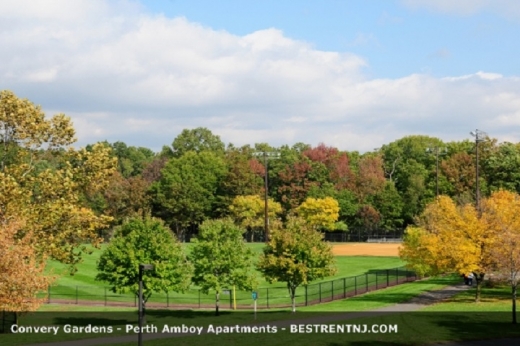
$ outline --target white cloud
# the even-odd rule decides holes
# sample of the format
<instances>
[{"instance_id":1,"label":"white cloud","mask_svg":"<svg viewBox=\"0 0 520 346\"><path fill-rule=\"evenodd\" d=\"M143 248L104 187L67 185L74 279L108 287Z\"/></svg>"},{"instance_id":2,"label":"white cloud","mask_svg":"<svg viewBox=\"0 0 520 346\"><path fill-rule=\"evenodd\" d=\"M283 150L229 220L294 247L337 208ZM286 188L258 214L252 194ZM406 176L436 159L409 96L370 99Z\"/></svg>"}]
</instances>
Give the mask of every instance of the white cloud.
<instances>
[{"instance_id":1,"label":"white cloud","mask_svg":"<svg viewBox=\"0 0 520 346\"><path fill-rule=\"evenodd\" d=\"M207 127L224 140L239 145L265 141L275 145L303 142L315 145L321 142L348 150L369 151L402 136L412 134L430 134L447 140L466 138L470 129L481 128L497 138L519 138L520 79L479 71L471 75L436 78L421 73L394 79L369 79L362 73L368 62L355 54L321 51L304 42L291 39L278 29L270 28L239 36L205 27L182 18L172 19L144 14L135 3L76 0L73 7L69 1L7 1L0 16L0 79L4 87L41 105L44 109L65 112L73 118L81 145L99 140L122 140L131 145L141 145L157 150L169 143L185 128Z\"/></svg>"}]
</instances>

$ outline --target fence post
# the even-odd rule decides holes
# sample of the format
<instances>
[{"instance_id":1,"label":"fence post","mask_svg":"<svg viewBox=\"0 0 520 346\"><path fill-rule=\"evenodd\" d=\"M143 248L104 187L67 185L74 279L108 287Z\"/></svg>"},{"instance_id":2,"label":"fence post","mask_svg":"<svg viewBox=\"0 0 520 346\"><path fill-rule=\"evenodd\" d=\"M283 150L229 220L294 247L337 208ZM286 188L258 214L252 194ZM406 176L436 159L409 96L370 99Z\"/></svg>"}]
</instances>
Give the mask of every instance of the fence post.
<instances>
[{"instance_id":1,"label":"fence post","mask_svg":"<svg viewBox=\"0 0 520 346\"><path fill-rule=\"evenodd\" d=\"M321 283L319 283L319 301L321 304L322 298L322 294L321 294L322 292L321 287Z\"/></svg>"},{"instance_id":2,"label":"fence post","mask_svg":"<svg viewBox=\"0 0 520 346\"><path fill-rule=\"evenodd\" d=\"M354 287L355 285L355 294L357 297L357 277L359 276L355 276L354 279L355 283Z\"/></svg>"},{"instance_id":3,"label":"fence post","mask_svg":"<svg viewBox=\"0 0 520 346\"><path fill-rule=\"evenodd\" d=\"M104 304L106 307L107 303L107 290L105 286L104 291Z\"/></svg>"},{"instance_id":4,"label":"fence post","mask_svg":"<svg viewBox=\"0 0 520 346\"><path fill-rule=\"evenodd\" d=\"M229 298L230 307L231 311L233 308L233 295L232 290L228 290L229 292L229 296L230 300Z\"/></svg>"},{"instance_id":5,"label":"fence post","mask_svg":"<svg viewBox=\"0 0 520 346\"><path fill-rule=\"evenodd\" d=\"M343 284L344 298L346 298L346 278L343 278Z\"/></svg>"},{"instance_id":6,"label":"fence post","mask_svg":"<svg viewBox=\"0 0 520 346\"><path fill-rule=\"evenodd\" d=\"M167 306L168 309L169 307L169 292L166 292Z\"/></svg>"},{"instance_id":7,"label":"fence post","mask_svg":"<svg viewBox=\"0 0 520 346\"><path fill-rule=\"evenodd\" d=\"M379 278L378 272L375 273L376 277L376 291L378 288L378 276Z\"/></svg>"},{"instance_id":8,"label":"fence post","mask_svg":"<svg viewBox=\"0 0 520 346\"><path fill-rule=\"evenodd\" d=\"M308 285L305 285L305 306L308 306Z\"/></svg>"},{"instance_id":9,"label":"fence post","mask_svg":"<svg viewBox=\"0 0 520 346\"><path fill-rule=\"evenodd\" d=\"M332 290L331 297L332 302L334 299L334 281L331 281L331 292Z\"/></svg>"},{"instance_id":10,"label":"fence post","mask_svg":"<svg viewBox=\"0 0 520 346\"><path fill-rule=\"evenodd\" d=\"M200 308L200 287L199 289L199 310Z\"/></svg>"},{"instance_id":11,"label":"fence post","mask_svg":"<svg viewBox=\"0 0 520 346\"><path fill-rule=\"evenodd\" d=\"M78 306L78 287L76 284L76 303Z\"/></svg>"},{"instance_id":12,"label":"fence post","mask_svg":"<svg viewBox=\"0 0 520 346\"><path fill-rule=\"evenodd\" d=\"M366 278L366 291L367 293L369 289L368 288L368 273L365 274Z\"/></svg>"},{"instance_id":13,"label":"fence post","mask_svg":"<svg viewBox=\"0 0 520 346\"><path fill-rule=\"evenodd\" d=\"M386 272L387 276L387 285L386 285L388 288L389 284L389 271L387 268Z\"/></svg>"},{"instance_id":14,"label":"fence post","mask_svg":"<svg viewBox=\"0 0 520 346\"><path fill-rule=\"evenodd\" d=\"M269 288L266 288L266 293L267 307L269 310Z\"/></svg>"},{"instance_id":15,"label":"fence post","mask_svg":"<svg viewBox=\"0 0 520 346\"><path fill-rule=\"evenodd\" d=\"M50 305L51 299L51 285L48 285L48 302Z\"/></svg>"}]
</instances>

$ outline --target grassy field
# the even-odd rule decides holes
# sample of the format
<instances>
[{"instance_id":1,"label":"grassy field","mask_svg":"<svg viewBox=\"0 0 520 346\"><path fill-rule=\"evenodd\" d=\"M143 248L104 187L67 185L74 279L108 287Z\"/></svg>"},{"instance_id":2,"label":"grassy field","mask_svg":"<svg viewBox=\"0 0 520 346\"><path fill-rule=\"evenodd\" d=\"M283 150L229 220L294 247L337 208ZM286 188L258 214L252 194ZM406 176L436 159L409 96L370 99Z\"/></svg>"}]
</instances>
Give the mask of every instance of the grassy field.
<instances>
[{"instance_id":1,"label":"grassy field","mask_svg":"<svg viewBox=\"0 0 520 346\"><path fill-rule=\"evenodd\" d=\"M67 266L55 261L49 261L47 265L47 272L56 274L58 277L54 284L57 285L68 286L103 285L94 279L97 273L96 264L105 246L100 249L92 249L92 254L83 256L83 261L77 267L78 271L71 276ZM404 262L397 257L350 256L336 256L337 273L333 277L345 277L359 275L374 269L386 269L399 267L404 265ZM259 256L264 245L263 243L247 243ZM284 285L279 283L272 285L262 280L259 287L274 287ZM188 243L183 245L189 250L192 244ZM331 277L320 280L322 281L329 281Z\"/></svg>"},{"instance_id":2,"label":"grassy field","mask_svg":"<svg viewBox=\"0 0 520 346\"><path fill-rule=\"evenodd\" d=\"M354 285L370 287L375 286L384 286L386 281L395 280L398 273L391 272L386 276L376 275L375 271L399 267L404 264L398 257L336 256L337 275L330 277L315 282L307 288L299 288L297 292L297 300L298 304L304 304L308 301L320 301L339 294L354 290ZM70 275L67 266L54 261L49 261L48 271L56 274L58 278L50 288L51 301L69 300L78 303L85 300L96 301L105 304L106 302L121 303L130 303L135 302L135 297L131 294L116 294L111 292L107 283L96 281L95 277L97 273L96 266L97 261L104 248L94 249L91 255L84 255L83 262L77 266L78 271L74 275ZM214 296L201 294L197 288L194 288L183 294L173 292L167 293L155 293L150 299L150 303L161 304L166 307L184 305L195 305L202 306L214 303ZM288 292L284 283L278 283L268 284L259 274L258 305L262 308L270 308L281 304L285 305L290 303ZM235 295L237 304L252 304L251 293L237 291ZM232 303L232 294L222 295L222 307L230 307ZM260 254L264 244L248 244L256 253ZM188 251L192 244L186 244ZM351 279L337 280L346 277ZM359 278L352 278L358 274Z\"/></svg>"}]
</instances>

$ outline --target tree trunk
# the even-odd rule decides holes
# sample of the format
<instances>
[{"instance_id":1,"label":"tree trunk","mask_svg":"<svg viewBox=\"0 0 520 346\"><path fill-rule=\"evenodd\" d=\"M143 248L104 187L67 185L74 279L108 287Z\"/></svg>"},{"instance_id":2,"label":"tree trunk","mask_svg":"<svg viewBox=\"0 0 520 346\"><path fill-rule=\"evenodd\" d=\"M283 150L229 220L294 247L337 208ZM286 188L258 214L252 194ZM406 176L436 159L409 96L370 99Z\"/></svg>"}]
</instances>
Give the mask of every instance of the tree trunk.
<instances>
[{"instance_id":1,"label":"tree trunk","mask_svg":"<svg viewBox=\"0 0 520 346\"><path fill-rule=\"evenodd\" d=\"M512 322L513 324L517 324L516 313L516 304L517 288L517 284L512 284Z\"/></svg>"},{"instance_id":2,"label":"tree trunk","mask_svg":"<svg viewBox=\"0 0 520 346\"><path fill-rule=\"evenodd\" d=\"M476 289L475 302L480 302L481 290L483 281L485 274L486 273L481 273L479 274L473 273L476 281Z\"/></svg>"},{"instance_id":3,"label":"tree trunk","mask_svg":"<svg viewBox=\"0 0 520 346\"><path fill-rule=\"evenodd\" d=\"M290 292L292 304L292 313L295 313L296 311L295 295L296 287L290 287Z\"/></svg>"},{"instance_id":4,"label":"tree trunk","mask_svg":"<svg viewBox=\"0 0 520 346\"><path fill-rule=\"evenodd\" d=\"M217 292L216 295L216 316L219 316L219 292Z\"/></svg>"}]
</instances>

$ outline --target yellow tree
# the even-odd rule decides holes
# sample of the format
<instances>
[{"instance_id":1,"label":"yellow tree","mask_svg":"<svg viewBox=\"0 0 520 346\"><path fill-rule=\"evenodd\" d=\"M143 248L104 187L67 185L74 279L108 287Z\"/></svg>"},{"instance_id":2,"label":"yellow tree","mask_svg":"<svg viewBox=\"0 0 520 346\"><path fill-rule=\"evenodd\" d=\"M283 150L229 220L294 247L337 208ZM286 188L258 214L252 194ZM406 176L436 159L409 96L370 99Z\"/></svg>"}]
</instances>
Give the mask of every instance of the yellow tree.
<instances>
[{"instance_id":1,"label":"yellow tree","mask_svg":"<svg viewBox=\"0 0 520 346\"><path fill-rule=\"evenodd\" d=\"M82 252L86 251L85 242L91 242L95 244L100 241L97 231L107 226L110 218L96 215L80 201L82 194L100 191L106 188L109 176L115 171L116 159L110 157L110 149L102 145L95 145L89 150L84 149L76 150L70 146L75 140L75 133L70 119L63 114L59 114L47 119L41 109L25 99L21 99L9 91L0 91L0 222L16 219L24 219L24 226L20 229L18 237L30 232L37 255L48 255L65 263L75 264L80 260ZM43 153L53 157L55 161L52 165L42 159Z\"/></svg>"},{"instance_id":2,"label":"yellow tree","mask_svg":"<svg viewBox=\"0 0 520 346\"><path fill-rule=\"evenodd\" d=\"M315 229L335 230L335 224L339 217L339 213L340 209L337 200L331 197L319 198L318 199L309 197L298 207L296 211L298 215L302 217Z\"/></svg>"},{"instance_id":3,"label":"yellow tree","mask_svg":"<svg viewBox=\"0 0 520 346\"><path fill-rule=\"evenodd\" d=\"M476 279L477 287L475 300L479 302L482 283L486 273L492 268L493 260L491 250L496 238L494 233L489 231L485 218L480 217L474 206L469 204L459 207L449 197L441 196L428 205L418 220L418 225L407 229L404 242L400 252L401 258L409 263L411 267L422 270L425 274L455 272L461 274L473 273Z\"/></svg>"},{"instance_id":4,"label":"yellow tree","mask_svg":"<svg viewBox=\"0 0 520 346\"><path fill-rule=\"evenodd\" d=\"M516 300L520 269L520 196L512 192L502 190L492 194L489 198L483 201L482 205L483 215L489 227L489 231L495 234L496 240L491 250L492 257L494 261L495 269L503 273L507 274L511 286L512 312L512 319L513 323L517 324L516 313Z\"/></svg>"},{"instance_id":5,"label":"yellow tree","mask_svg":"<svg viewBox=\"0 0 520 346\"><path fill-rule=\"evenodd\" d=\"M23 224L15 220L9 222L1 222L0 227L0 271L3 275L0 275L0 310L19 312L33 311L37 309L44 299L36 299L36 294L40 291L45 291L52 279L50 276L44 275L45 263L45 258L36 256L35 250L32 245L32 233L28 233L19 240L17 234Z\"/></svg>"},{"instance_id":6,"label":"yellow tree","mask_svg":"<svg viewBox=\"0 0 520 346\"><path fill-rule=\"evenodd\" d=\"M251 241L253 241L254 230L262 230L264 226L265 210L265 201L257 195L249 195L245 196L238 196L234 198L229 208L232 216L236 223L242 227L251 231ZM282 212L281 204L271 199L268 199L268 217L273 222Z\"/></svg>"}]
</instances>

